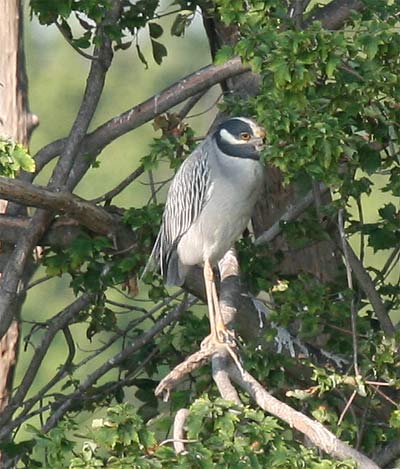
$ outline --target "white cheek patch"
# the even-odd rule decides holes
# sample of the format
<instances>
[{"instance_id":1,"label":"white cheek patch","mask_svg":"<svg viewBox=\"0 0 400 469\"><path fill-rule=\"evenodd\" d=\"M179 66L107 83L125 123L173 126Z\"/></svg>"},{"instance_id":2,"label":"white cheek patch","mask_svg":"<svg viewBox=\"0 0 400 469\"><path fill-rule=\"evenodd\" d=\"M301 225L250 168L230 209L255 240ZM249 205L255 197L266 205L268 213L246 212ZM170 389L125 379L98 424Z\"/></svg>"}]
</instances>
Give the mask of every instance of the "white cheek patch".
<instances>
[{"instance_id":1,"label":"white cheek patch","mask_svg":"<svg viewBox=\"0 0 400 469\"><path fill-rule=\"evenodd\" d=\"M221 138L224 143L227 143L233 145L244 144L248 143L247 141L235 138L234 136L225 129L221 129L220 134Z\"/></svg>"}]
</instances>

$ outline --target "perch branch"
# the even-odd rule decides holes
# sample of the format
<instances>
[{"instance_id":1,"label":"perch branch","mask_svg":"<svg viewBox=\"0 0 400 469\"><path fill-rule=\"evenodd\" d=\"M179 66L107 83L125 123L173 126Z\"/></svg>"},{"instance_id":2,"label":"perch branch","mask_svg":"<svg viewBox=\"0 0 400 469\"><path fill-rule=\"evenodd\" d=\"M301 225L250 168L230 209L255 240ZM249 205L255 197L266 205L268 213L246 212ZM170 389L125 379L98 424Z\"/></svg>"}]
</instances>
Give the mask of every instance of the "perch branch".
<instances>
[{"instance_id":1,"label":"perch branch","mask_svg":"<svg viewBox=\"0 0 400 469\"><path fill-rule=\"evenodd\" d=\"M380 469L375 463L364 455L340 440L321 424L275 398L245 370L240 370L231 362L225 361L224 368L226 375L225 380L230 378L246 391L263 410L282 420L309 438L314 445L333 457L343 460L353 458L362 469ZM157 387L155 392L156 396L164 395L164 400L168 399L171 391L186 375L205 363L215 354L226 353L224 349L219 350L213 343L210 348L197 352L186 359L184 363L179 365L164 378Z\"/></svg>"}]
</instances>

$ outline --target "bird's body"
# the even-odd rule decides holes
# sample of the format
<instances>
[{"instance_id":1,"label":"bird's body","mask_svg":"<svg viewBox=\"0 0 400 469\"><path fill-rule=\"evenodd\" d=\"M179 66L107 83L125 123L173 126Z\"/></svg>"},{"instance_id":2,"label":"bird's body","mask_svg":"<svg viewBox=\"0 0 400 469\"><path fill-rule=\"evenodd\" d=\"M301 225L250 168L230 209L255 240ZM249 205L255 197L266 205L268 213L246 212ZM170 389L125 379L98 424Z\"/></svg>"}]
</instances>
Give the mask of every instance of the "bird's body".
<instances>
[{"instance_id":1,"label":"bird's body","mask_svg":"<svg viewBox=\"0 0 400 469\"><path fill-rule=\"evenodd\" d=\"M207 137L185 161L177 172L169 189L163 217L162 225L146 269L152 269L156 264L160 264L161 272L167 284L182 285L189 268L194 265L204 265L204 271L212 332L215 336L215 329L222 319L215 312L219 307L215 286L213 280L212 268L232 246L247 226L259 194L263 178L263 169L258 157L266 133L253 120L237 117L228 120L219 126L213 134Z\"/></svg>"},{"instance_id":2,"label":"bird's body","mask_svg":"<svg viewBox=\"0 0 400 469\"><path fill-rule=\"evenodd\" d=\"M205 260L209 259L214 266L232 246L247 226L261 187L262 177L262 167L258 160L243 160L222 154L215 158L215 140L209 139L201 149L202 156L206 155L210 173L210 181L205 204L198 217L182 237L177 248L178 257L183 266L189 266L198 264L202 265Z\"/></svg>"}]
</instances>

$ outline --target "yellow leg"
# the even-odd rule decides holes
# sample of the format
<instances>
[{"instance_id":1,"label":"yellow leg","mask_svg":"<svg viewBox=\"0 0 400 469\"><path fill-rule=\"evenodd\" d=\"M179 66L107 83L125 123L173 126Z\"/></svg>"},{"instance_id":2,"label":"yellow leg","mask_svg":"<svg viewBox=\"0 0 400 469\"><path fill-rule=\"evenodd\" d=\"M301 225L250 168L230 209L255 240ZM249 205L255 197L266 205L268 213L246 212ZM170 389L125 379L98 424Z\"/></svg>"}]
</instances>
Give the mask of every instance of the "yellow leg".
<instances>
[{"instance_id":1,"label":"yellow leg","mask_svg":"<svg viewBox=\"0 0 400 469\"><path fill-rule=\"evenodd\" d=\"M206 292L208 309L209 313L209 317L211 333L212 338L218 341L218 338L216 328L216 319L214 303L213 298L213 291L212 286L214 283L213 273L211 265L209 261L205 261L204 266L203 272L205 283Z\"/></svg>"},{"instance_id":2,"label":"yellow leg","mask_svg":"<svg viewBox=\"0 0 400 469\"><path fill-rule=\"evenodd\" d=\"M215 282L213 270L209 260L205 261L203 271L205 283L210 323L211 334L203 341L202 346L208 346L210 341L224 347L234 361L241 373L243 373L243 368L235 351L237 346L234 333L228 329L227 329L223 320L218 297Z\"/></svg>"},{"instance_id":3,"label":"yellow leg","mask_svg":"<svg viewBox=\"0 0 400 469\"><path fill-rule=\"evenodd\" d=\"M234 334L226 328L222 315L218 296L212 267L209 261L205 261L204 268L204 276L206 285L207 299L210 317L211 335L220 343L230 343L235 342Z\"/></svg>"}]
</instances>

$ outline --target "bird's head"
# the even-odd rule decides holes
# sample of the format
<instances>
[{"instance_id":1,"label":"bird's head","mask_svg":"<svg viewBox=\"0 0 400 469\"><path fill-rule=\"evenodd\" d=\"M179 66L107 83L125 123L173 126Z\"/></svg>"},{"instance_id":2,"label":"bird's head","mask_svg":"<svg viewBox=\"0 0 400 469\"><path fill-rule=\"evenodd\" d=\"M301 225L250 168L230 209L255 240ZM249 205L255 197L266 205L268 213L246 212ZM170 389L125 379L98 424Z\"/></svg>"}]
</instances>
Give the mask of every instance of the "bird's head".
<instances>
[{"instance_id":1,"label":"bird's head","mask_svg":"<svg viewBox=\"0 0 400 469\"><path fill-rule=\"evenodd\" d=\"M260 152L263 147L266 134L265 130L252 119L241 117L235 117L227 120L219 125L214 135L218 149L226 155L234 157L257 160L260 158Z\"/></svg>"}]
</instances>

